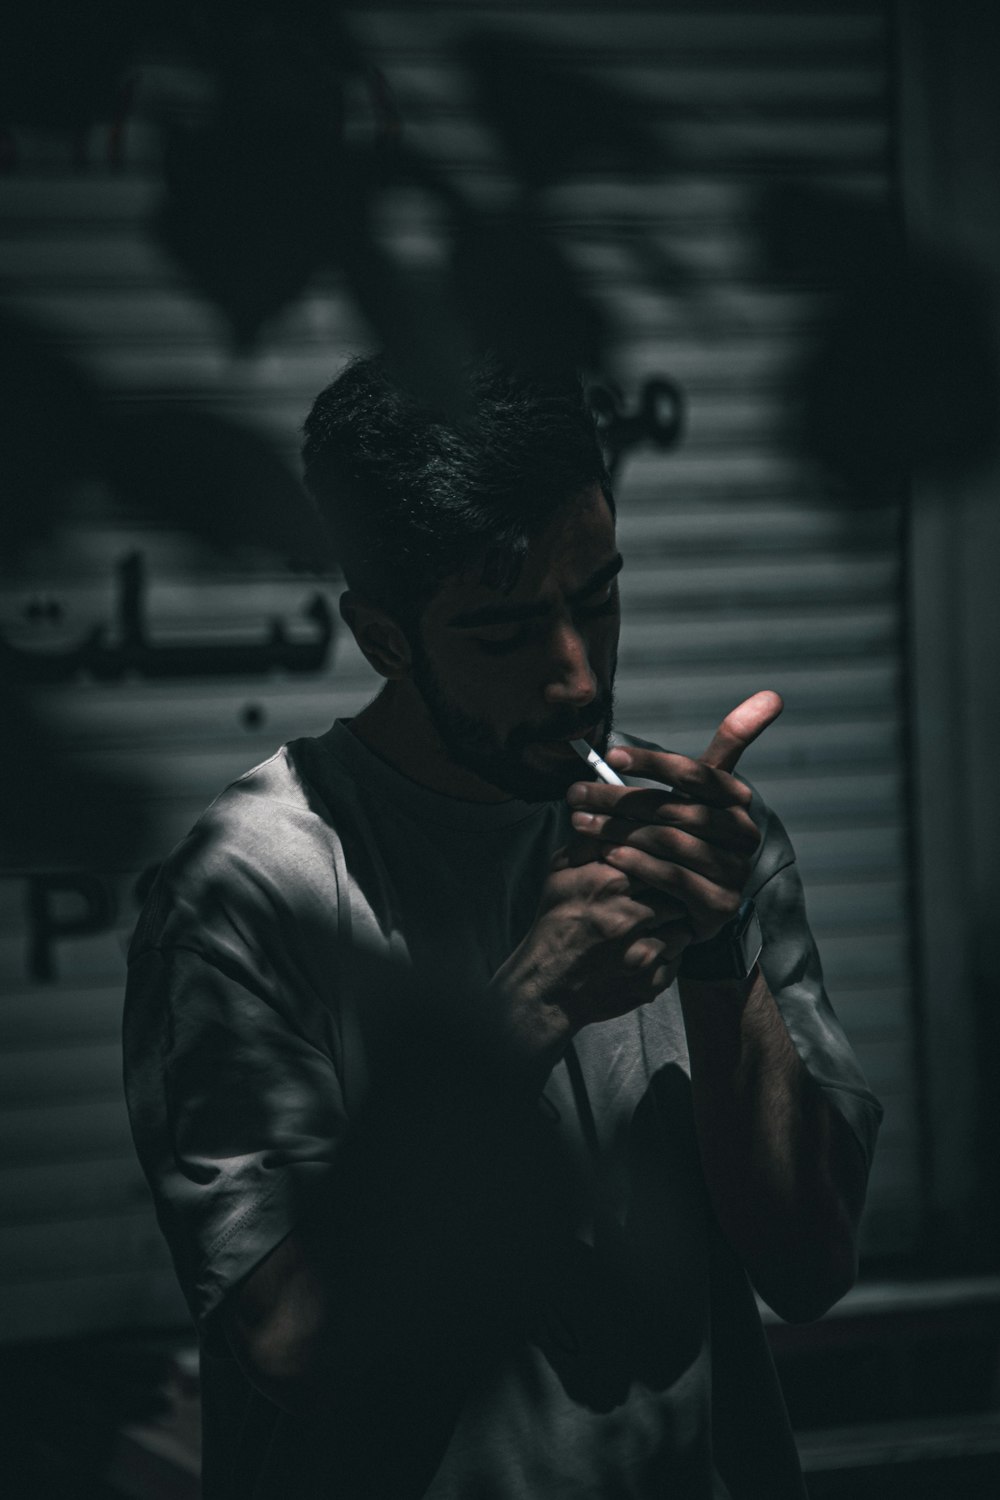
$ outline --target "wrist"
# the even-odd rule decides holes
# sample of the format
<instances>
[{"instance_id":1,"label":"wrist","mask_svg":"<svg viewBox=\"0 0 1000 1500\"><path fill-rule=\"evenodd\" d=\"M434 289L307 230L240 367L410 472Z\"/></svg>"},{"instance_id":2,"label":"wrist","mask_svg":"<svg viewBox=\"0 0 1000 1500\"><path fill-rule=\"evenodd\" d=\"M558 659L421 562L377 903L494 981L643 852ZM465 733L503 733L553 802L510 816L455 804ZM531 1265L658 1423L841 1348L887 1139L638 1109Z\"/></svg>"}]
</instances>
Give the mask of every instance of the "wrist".
<instances>
[{"instance_id":1,"label":"wrist","mask_svg":"<svg viewBox=\"0 0 1000 1500\"><path fill-rule=\"evenodd\" d=\"M731 1010L734 1015L740 1015L750 1002L758 985L764 983L760 964L755 964L749 975L744 978L705 979L695 979L679 974L678 979L678 990L685 1015L696 1014L702 1017L718 1017L723 1011Z\"/></svg>"},{"instance_id":2,"label":"wrist","mask_svg":"<svg viewBox=\"0 0 1000 1500\"><path fill-rule=\"evenodd\" d=\"M747 897L734 916L708 941L688 945L681 956L679 974L680 980L702 984L735 984L745 988L758 965L763 944L759 920L753 900Z\"/></svg>"},{"instance_id":3,"label":"wrist","mask_svg":"<svg viewBox=\"0 0 1000 1500\"><path fill-rule=\"evenodd\" d=\"M568 1045L576 1031L568 1011L546 992L537 976L524 975L504 964L487 987L487 1001L491 1008L496 1042L500 1053L514 1070L543 1082Z\"/></svg>"}]
</instances>

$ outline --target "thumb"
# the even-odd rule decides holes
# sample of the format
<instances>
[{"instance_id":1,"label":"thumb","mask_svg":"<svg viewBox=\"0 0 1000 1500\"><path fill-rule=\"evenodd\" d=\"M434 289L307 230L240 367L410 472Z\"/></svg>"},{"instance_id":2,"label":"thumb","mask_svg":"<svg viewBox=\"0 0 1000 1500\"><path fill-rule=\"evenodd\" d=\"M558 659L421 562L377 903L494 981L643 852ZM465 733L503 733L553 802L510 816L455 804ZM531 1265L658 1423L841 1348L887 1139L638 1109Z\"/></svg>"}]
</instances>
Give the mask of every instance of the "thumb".
<instances>
[{"instance_id":1,"label":"thumb","mask_svg":"<svg viewBox=\"0 0 1000 1500\"><path fill-rule=\"evenodd\" d=\"M732 710L719 725L706 751L700 758L703 763L714 768L729 771L734 770L743 752L783 711L783 701L775 691L764 690L756 693Z\"/></svg>"}]
</instances>

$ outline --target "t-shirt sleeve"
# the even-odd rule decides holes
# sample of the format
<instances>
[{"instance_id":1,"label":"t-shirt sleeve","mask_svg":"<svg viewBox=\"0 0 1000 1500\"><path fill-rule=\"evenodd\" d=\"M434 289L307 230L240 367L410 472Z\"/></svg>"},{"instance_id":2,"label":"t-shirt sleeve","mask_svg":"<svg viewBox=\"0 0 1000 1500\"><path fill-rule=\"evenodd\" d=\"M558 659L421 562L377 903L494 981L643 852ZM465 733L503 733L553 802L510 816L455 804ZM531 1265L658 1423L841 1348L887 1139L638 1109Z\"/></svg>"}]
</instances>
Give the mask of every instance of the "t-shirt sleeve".
<instances>
[{"instance_id":1,"label":"t-shirt sleeve","mask_svg":"<svg viewBox=\"0 0 1000 1500\"><path fill-rule=\"evenodd\" d=\"M281 929L288 914L231 860L224 882L197 869L163 875L150 898L130 953L124 1028L126 1094L135 1142L184 1293L199 1330L213 1342L213 1315L225 1297L298 1222L321 1206L337 1147L347 1130L334 1018L290 967L294 946Z\"/></svg>"},{"instance_id":2,"label":"t-shirt sleeve","mask_svg":"<svg viewBox=\"0 0 1000 1500\"><path fill-rule=\"evenodd\" d=\"M807 919L805 897L792 844L778 816L769 809L755 790L750 812L763 836L746 891L755 901L761 925L763 944L760 965L792 1039L808 1070L854 1131L869 1167L884 1110L869 1086L825 990L820 956Z\"/></svg>"}]
</instances>

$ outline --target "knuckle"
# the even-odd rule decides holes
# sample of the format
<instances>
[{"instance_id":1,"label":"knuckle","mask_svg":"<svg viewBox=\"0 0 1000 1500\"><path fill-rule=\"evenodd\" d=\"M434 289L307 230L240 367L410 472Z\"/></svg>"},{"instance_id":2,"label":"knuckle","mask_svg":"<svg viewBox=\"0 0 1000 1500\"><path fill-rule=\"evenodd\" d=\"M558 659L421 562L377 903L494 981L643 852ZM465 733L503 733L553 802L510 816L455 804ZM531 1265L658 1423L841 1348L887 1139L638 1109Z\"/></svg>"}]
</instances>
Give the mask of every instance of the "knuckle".
<instances>
[{"instance_id":1,"label":"knuckle","mask_svg":"<svg viewBox=\"0 0 1000 1500\"><path fill-rule=\"evenodd\" d=\"M711 928L713 934L720 929L735 911L735 906L730 910L730 891L713 883L702 893L700 903L702 924Z\"/></svg>"},{"instance_id":2,"label":"knuckle","mask_svg":"<svg viewBox=\"0 0 1000 1500\"><path fill-rule=\"evenodd\" d=\"M630 889L630 880L626 872L609 865L603 863L595 867L600 873L597 879L597 892L604 897L616 897L624 894Z\"/></svg>"},{"instance_id":3,"label":"knuckle","mask_svg":"<svg viewBox=\"0 0 1000 1500\"><path fill-rule=\"evenodd\" d=\"M703 842L697 835L682 829L676 829L670 842L677 853L692 859L696 859L703 849Z\"/></svg>"},{"instance_id":4,"label":"knuckle","mask_svg":"<svg viewBox=\"0 0 1000 1500\"><path fill-rule=\"evenodd\" d=\"M633 930L634 924L628 916L618 909L605 915L602 924L606 940L610 942L617 942L629 936Z\"/></svg>"},{"instance_id":5,"label":"knuckle","mask_svg":"<svg viewBox=\"0 0 1000 1500\"><path fill-rule=\"evenodd\" d=\"M717 909L725 921L735 916L742 902L742 894L741 890L725 887L720 889Z\"/></svg>"},{"instance_id":6,"label":"knuckle","mask_svg":"<svg viewBox=\"0 0 1000 1500\"><path fill-rule=\"evenodd\" d=\"M738 812L739 824L747 845L751 852L756 850L762 841L761 831L745 809L741 808Z\"/></svg>"},{"instance_id":7,"label":"knuckle","mask_svg":"<svg viewBox=\"0 0 1000 1500\"><path fill-rule=\"evenodd\" d=\"M699 761L692 761L684 768L683 781L685 788L702 791L715 784L715 771Z\"/></svg>"}]
</instances>

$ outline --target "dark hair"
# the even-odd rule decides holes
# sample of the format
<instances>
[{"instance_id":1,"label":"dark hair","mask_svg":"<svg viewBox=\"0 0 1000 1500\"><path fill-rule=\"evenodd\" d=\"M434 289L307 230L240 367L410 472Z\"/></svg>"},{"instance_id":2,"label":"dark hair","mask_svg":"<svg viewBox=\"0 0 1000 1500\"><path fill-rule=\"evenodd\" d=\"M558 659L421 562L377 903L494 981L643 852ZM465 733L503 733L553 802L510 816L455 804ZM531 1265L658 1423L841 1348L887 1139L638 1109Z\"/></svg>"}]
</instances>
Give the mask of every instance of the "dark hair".
<instances>
[{"instance_id":1,"label":"dark hair","mask_svg":"<svg viewBox=\"0 0 1000 1500\"><path fill-rule=\"evenodd\" d=\"M558 508L587 485L598 481L614 511L610 482L579 378L521 375L489 358L468 369L469 411L456 421L420 403L392 381L382 356L354 360L318 397L304 427L305 481L332 536L335 555L349 586L409 627L445 579L481 559L483 582L506 591L514 586L530 539L544 529Z\"/></svg>"}]
</instances>

